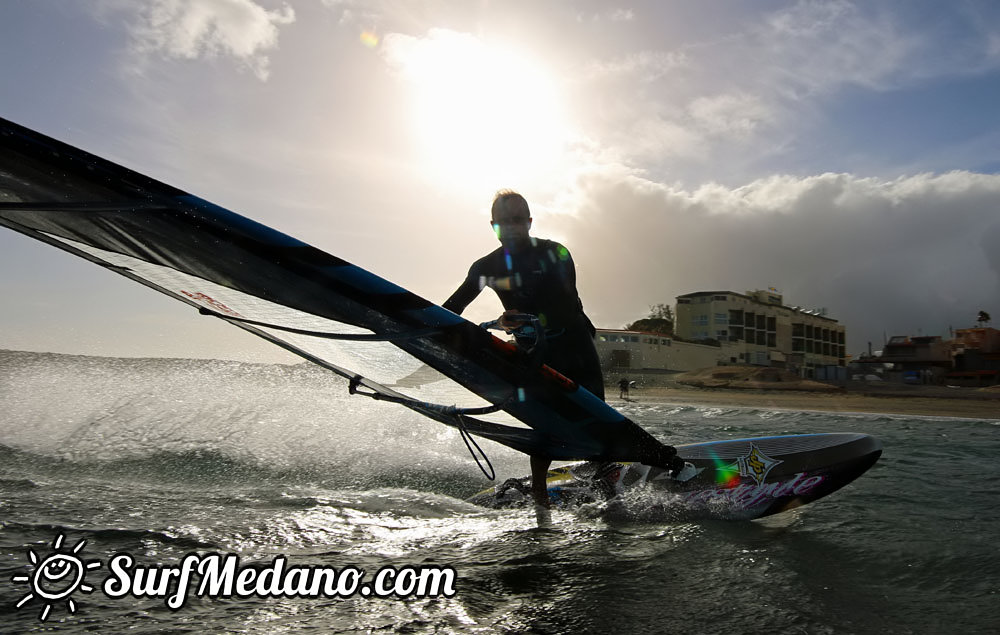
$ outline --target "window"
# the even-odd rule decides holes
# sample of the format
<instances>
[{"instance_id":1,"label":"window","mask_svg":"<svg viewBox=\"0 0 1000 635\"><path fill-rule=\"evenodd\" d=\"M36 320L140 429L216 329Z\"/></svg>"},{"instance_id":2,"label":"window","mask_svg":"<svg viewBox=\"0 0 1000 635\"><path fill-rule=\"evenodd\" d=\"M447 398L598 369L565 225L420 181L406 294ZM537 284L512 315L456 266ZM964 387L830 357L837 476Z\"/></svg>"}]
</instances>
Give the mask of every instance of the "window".
<instances>
[{"instance_id":1,"label":"window","mask_svg":"<svg viewBox=\"0 0 1000 635\"><path fill-rule=\"evenodd\" d=\"M727 313L714 313L714 324L728 324L729 320Z\"/></svg>"},{"instance_id":2,"label":"window","mask_svg":"<svg viewBox=\"0 0 1000 635\"><path fill-rule=\"evenodd\" d=\"M697 315L692 317L692 326L708 326L708 315Z\"/></svg>"}]
</instances>

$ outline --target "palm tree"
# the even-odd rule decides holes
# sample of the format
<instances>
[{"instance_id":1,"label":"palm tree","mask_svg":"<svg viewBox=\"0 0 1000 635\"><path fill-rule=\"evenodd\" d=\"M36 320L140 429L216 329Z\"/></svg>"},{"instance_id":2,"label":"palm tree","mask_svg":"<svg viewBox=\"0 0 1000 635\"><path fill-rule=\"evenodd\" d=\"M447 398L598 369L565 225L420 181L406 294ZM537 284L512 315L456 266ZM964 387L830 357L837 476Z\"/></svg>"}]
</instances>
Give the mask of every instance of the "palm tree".
<instances>
[{"instance_id":1,"label":"palm tree","mask_svg":"<svg viewBox=\"0 0 1000 635\"><path fill-rule=\"evenodd\" d=\"M985 311L980 310L978 314L977 321L977 325L981 327L985 325L990 323L991 319L990 315Z\"/></svg>"}]
</instances>

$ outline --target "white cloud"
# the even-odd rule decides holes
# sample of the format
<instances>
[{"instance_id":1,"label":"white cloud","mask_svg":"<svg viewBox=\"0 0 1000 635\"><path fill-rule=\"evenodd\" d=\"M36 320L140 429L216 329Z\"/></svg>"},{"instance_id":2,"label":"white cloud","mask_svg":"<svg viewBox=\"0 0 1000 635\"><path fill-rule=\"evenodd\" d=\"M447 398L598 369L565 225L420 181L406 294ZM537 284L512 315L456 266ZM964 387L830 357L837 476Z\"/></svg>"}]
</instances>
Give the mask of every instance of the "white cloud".
<instances>
[{"instance_id":1,"label":"white cloud","mask_svg":"<svg viewBox=\"0 0 1000 635\"><path fill-rule=\"evenodd\" d=\"M688 111L696 125L710 135L725 135L733 137L745 137L755 132L759 126L770 121L772 117L771 111L758 96L740 93L697 98L689 104Z\"/></svg>"},{"instance_id":2,"label":"white cloud","mask_svg":"<svg viewBox=\"0 0 1000 635\"><path fill-rule=\"evenodd\" d=\"M652 82L689 63L687 55L680 51L660 51L644 50L607 60L595 60L588 65L584 73L585 78L592 81L606 78L619 79L624 76L631 76L643 82Z\"/></svg>"},{"instance_id":3,"label":"white cloud","mask_svg":"<svg viewBox=\"0 0 1000 635\"><path fill-rule=\"evenodd\" d=\"M279 10L269 11L251 0L157 0L143 9L132 31L138 50L145 52L157 52L171 58L192 59L222 55L231 57L243 63L261 80L266 80L269 74L269 60L267 52L277 48L279 27L294 22L295 14L291 6L285 5Z\"/></svg>"},{"instance_id":4,"label":"white cloud","mask_svg":"<svg viewBox=\"0 0 1000 635\"><path fill-rule=\"evenodd\" d=\"M635 18L634 10L619 8L612 11L609 16L612 21L617 22L632 22Z\"/></svg>"},{"instance_id":5,"label":"white cloud","mask_svg":"<svg viewBox=\"0 0 1000 635\"><path fill-rule=\"evenodd\" d=\"M667 157L677 157L706 159L708 154L704 136L691 127L662 116L647 116L636 119L631 126L623 130L623 138L607 137L613 146L621 150L620 155L628 162L640 164L659 161Z\"/></svg>"},{"instance_id":6,"label":"white cloud","mask_svg":"<svg viewBox=\"0 0 1000 635\"><path fill-rule=\"evenodd\" d=\"M763 25L748 34L747 45L760 54L746 59L753 65L764 62L758 68L763 77L778 93L787 97L823 94L847 84L856 84L878 89L890 87L910 78L916 55L921 52L922 38L916 33L904 31L894 20L878 14L877 10L863 11L852 3L841 1L826 2L801 2L789 9L773 13ZM749 66L745 70L752 71L754 66Z\"/></svg>"},{"instance_id":7,"label":"white cloud","mask_svg":"<svg viewBox=\"0 0 1000 635\"><path fill-rule=\"evenodd\" d=\"M769 164L778 156L813 153L801 140L809 134L822 136L822 127L829 124L823 111L849 88L880 92L920 86L934 79L972 74L996 67L996 35L961 12L946 13L952 24L942 25L879 4L833 1L801 1L733 23L709 34L666 38L662 49L648 48L595 60L581 67L577 80L578 99L594 105L580 125L595 142L609 147L608 153L678 178L702 177L706 166L731 178L752 178L763 173L752 166Z\"/></svg>"},{"instance_id":8,"label":"white cloud","mask_svg":"<svg viewBox=\"0 0 1000 635\"><path fill-rule=\"evenodd\" d=\"M607 21L614 23L623 22L633 22L635 18L635 13L632 9L621 7L590 14L578 13L576 15L577 22L582 22L599 23Z\"/></svg>"}]
</instances>

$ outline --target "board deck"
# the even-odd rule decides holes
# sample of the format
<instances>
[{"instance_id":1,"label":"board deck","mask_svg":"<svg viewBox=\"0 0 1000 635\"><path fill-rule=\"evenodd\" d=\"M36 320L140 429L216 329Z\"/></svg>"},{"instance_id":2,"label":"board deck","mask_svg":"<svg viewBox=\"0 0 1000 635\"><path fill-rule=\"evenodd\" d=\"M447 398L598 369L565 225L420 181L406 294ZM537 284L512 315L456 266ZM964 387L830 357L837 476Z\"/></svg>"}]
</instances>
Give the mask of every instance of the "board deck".
<instances>
[{"instance_id":1,"label":"board deck","mask_svg":"<svg viewBox=\"0 0 1000 635\"><path fill-rule=\"evenodd\" d=\"M637 463L598 464L591 462L574 463L550 470L547 481L550 500L557 506L569 506L595 502L635 492L644 487L661 495L676 511L691 515L733 519L754 519L793 509L827 495L845 486L870 468L882 454L881 442L869 435L857 433L822 433L816 434L775 436L690 444L677 446L678 454L696 468L696 475L683 483L675 480L663 469ZM526 505L531 502L528 476L483 491L470 498L470 502L494 508Z\"/></svg>"}]
</instances>

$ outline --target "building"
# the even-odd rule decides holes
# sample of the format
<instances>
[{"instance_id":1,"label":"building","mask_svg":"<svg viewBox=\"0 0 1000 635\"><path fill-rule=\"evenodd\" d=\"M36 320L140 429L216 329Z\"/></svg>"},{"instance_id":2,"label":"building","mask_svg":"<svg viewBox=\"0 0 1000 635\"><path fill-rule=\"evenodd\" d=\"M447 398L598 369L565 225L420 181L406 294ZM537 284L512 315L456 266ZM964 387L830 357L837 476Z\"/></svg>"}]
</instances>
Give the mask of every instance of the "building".
<instances>
[{"instance_id":1,"label":"building","mask_svg":"<svg viewBox=\"0 0 1000 635\"><path fill-rule=\"evenodd\" d=\"M678 296L675 311L675 330L677 337L687 341L710 341L718 343L724 356L722 363L784 367L805 377L813 377L817 369L831 367L846 367L845 327L827 316L825 310L810 311L784 305L782 295L773 290L756 290L741 294L730 291L702 291Z\"/></svg>"},{"instance_id":2,"label":"building","mask_svg":"<svg viewBox=\"0 0 1000 635\"><path fill-rule=\"evenodd\" d=\"M889 379L901 379L906 383L934 383L952 367L951 343L938 336L892 336L885 345L878 362L884 364L892 364L892 370L886 373Z\"/></svg>"},{"instance_id":3,"label":"building","mask_svg":"<svg viewBox=\"0 0 1000 635\"><path fill-rule=\"evenodd\" d=\"M605 375L626 371L639 372L681 372L718 365L722 360L721 347L715 346L677 341L672 337L662 334L610 329L597 329L595 343Z\"/></svg>"},{"instance_id":4,"label":"building","mask_svg":"<svg viewBox=\"0 0 1000 635\"><path fill-rule=\"evenodd\" d=\"M954 338L951 342L951 353L953 361L952 371L947 374L947 381L951 383L976 386L1000 384L1000 330L988 327L980 327L965 329L956 329Z\"/></svg>"}]
</instances>

